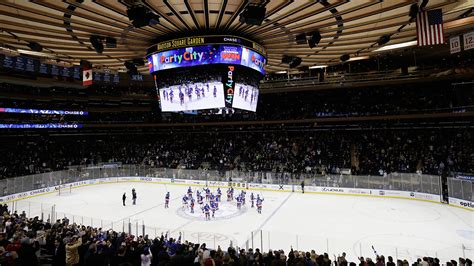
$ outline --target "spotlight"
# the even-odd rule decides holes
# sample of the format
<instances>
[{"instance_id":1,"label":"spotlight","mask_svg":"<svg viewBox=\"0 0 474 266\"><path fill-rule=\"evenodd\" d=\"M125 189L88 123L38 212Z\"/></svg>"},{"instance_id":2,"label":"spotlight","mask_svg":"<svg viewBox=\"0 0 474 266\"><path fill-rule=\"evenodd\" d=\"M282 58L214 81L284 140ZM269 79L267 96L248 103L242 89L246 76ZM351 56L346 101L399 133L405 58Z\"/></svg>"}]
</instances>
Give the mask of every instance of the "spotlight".
<instances>
[{"instance_id":1,"label":"spotlight","mask_svg":"<svg viewBox=\"0 0 474 266\"><path fill-rule=\"evenodd\" d=\"M145 64L144 59L140 58L136 58L132 60L132 63L137 66L143 66Z\"/></svg>"},{"instance_id":2,"label":"spotlight","mask_svg":"<svg viewBox=\"0 0 474 266\"><path fill-rule=\"evenodd\" d=\"M284 55L281 62L284 64L289 64L290 69L291 68L294 68L300 65L302 61L303 60L299 57L295 56Z\"/></svg>"},{"instance_id":3,"label":"spotlight","mask_svg":"<svg viewBox=\"0 0 474 266\"><path fill-rule=\"evenodd\" d=\"M257 6L251 5L253 6L247 6L244 11L240 14L239 21L246 24L260 26L262 23L264 19L266 11L266 7Z\"/></svg>"},{"instance_id":4,"label":"spotlight","mask_svg":"<svg viewBox=\"0 0 474 266\"><path fill-rule=\"evenodd\" d=\"M80 60L80 66L84 67L82 68L86 68L91 69L92 67L92 63L86 60Z\"/></svg>"},{"instance_id":5,"label":"spotlight","mask_svg":"<svg viewBox=\"0 0 474 266\"><path fill-rule=\"evenodd\" d=\"M344 62L350 59L350 55L349 54L345 54L341 56L340 59L343 63Z\"/></svg>"},{"instance_id":6,"label":"spotlight","mask_svg":"<svg viewBox=\"0 0 474 266\"><path fill-rule=\"evenodd\" d=\"M389 42L390 40L390 35L385 35L381 36L377 42L379 46L381 46Z\"/></svg>"},{"instance_id":7,"label":"spotlight","mask_svg":"<svg viewBox=\"0 0 474 266\"><path fill-rule=\"evenodd\" d=\"M92 35L90 38L90 42L94 48L97 53L102 53L104 49L104 46L102 42L103 39L104 38L96 35Z\"/></svg>"},{"instance_id":8,"label":"spotlight","mask_svg":"<svg viewBox=\"0 0 474 266\"><path fill-rule=\"evenodd\" d=\"M137 68L134 63L130 61L126 61L124 64L124 65L127 69L128 70L127 72L132 75L137 74L138 74L138 72Z\"/></svg>"},{"instance_id":9,"label":"spotlight","mask_svg":"<svg viewBox=\"0 0 474 266\"><path fill-rule=\"evenodd\" d=\"M159 23L159 16L155 14L149 9L144 6L131 6L127 11L127 15L129 19L132 23L135 28L139 28L150 25L154 25L158 23Z\"/></svg>"},{"instance_id":10,"label":"spotlight","mask_svg":"<svg viewBox=\"0 0 474 266\"><path fill-rule=\"evenodd\" d=\"M35 42L29 42L27 46L33 51L40 52L44 49L43 48L39 43Z\"/></svg>"},{"instance_id":11,"label":"spotlight","mask_svg":"<svg viewBox=\"0 0 474 266\"><path fill-rule=\"evenodd\" d=\"M319 31L316 31L311 34L311 38L308 40L308 44L310 48L312 48L316 47L319 43L322 37Z\"/></svg>"},{"instance_id":12,"label":"spotlight","mask_svg":"<svg viewBox=\"0 0 474 266\"><path fill-rule=\"evenodd\" d=\"M419 9L418 5L416 4L418 3L415 3L410 6L410 8L409 15L411 19L415 19L418 13Z\"/></svg>"},{"instance_id":13,"label":"spotlight","mask_svg":"<svg viewBox=\"0 0 474 266\"><path fill-rule=\"evenodd\" d=\"M303 60L299 57L294 57L292 61L290 62L289 66L290 68L294 68L300 65L302 61Z\"/></svg>"}]
</instances>

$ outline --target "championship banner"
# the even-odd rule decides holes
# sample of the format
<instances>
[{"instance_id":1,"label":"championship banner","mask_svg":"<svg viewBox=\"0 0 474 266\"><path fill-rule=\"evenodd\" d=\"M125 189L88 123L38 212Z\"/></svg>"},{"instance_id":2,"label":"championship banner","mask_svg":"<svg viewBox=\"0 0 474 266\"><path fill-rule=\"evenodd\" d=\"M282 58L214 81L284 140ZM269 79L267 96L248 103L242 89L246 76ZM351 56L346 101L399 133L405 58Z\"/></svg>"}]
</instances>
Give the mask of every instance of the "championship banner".
<instances>
[{"instance_id":1,"label":"championship banner","mask_svg":"<svg viewBox=\"0 0 474 266\"><path fill-rule=\"evenodd\" d=\"M464 50L469 50L474 48L474 31L471 31L471 32L464 34Z\"/></svg>"},{"instance_id":2,"label":"championship banner","mask_svg":"<svg viewBox=\"0 0 474 266\"><path fill-rule=\"evenodd\" d=\"M459 35L454 37L450 38L450 53L452 54L457 53L461 51L461 43Z\"/></svg>"}]
</instances>

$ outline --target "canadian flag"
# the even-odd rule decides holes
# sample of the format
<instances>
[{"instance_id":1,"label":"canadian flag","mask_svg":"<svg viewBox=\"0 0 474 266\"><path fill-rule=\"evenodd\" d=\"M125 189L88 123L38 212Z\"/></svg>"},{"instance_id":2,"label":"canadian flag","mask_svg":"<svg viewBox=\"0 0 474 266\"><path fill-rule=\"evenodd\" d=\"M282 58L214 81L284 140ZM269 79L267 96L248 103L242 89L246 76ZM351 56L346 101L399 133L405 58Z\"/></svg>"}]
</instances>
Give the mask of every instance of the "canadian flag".
<instances>
[{"instance_id":1,"label":"canadian flag","mask_svg":"<svg viewBox=\"0 0 474 266\"><path fill-rule=\"evenodd\" d=\"M92 73L92 69L88 67L83 67L83 86L87 86L92 85L93 81Z\"/></svg>"}]
</instances>

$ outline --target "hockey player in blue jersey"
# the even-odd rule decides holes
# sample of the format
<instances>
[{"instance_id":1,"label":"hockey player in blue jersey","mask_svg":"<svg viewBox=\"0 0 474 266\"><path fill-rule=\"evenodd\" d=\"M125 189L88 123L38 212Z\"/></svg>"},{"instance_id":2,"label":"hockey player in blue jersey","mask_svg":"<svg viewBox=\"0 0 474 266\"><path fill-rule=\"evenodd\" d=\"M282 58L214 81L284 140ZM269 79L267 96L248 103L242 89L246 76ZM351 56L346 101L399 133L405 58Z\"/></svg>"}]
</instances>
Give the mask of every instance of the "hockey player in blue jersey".
<instances>
[{"instance_id":1,"label":"hockey player in blue jersey","mask_svg":"<svg viewBox=\"0 0 474 266\"><path fill-rule=\"evenodd\" d=\"M254 208L254 200L255 200L253 192L252 192L250 196L251 204L251 208Z\"/></svg>"},{"instance_id":2,"label":"hockey player in blue jersey","mask_svg":"<svg viewBox=\"0 0 474 266\"><path fill-rule=\"evenodd\" d=\"M206 196L206 201L209 201L210 200L210 196L211 192L209 188L205 188Z\"/></svg>"},{"instance_id":3,"label":"hockey player in blue jersey","mask_svg":"<svg viewBox=\"0 0 474 266\"><path fill-rule=\"evenodd\" d=\"M211 205L215 203L215 198L216 198L211 192L209 199Z\"/></svg>"},{"instance_id":4,"label":"hockey player in blue jersey","mask_svg":"<svg viewBox=\"0 0 474 266\"><path fill-rule=\"evenodd\" d=\"M201 205L203 204L203 196L199 193L198 192L197 198L198 204Z\"/></svg>"},{"instance_id":5,"label":"hockey player in blue jersey","mask_svg":"<svg viewBox=\"0 0 474 266\"><path fill-rule=\"evenodd\" d=\"M215 212L217 209L216 203L211 203L212 217L213 219L215 215Z\"/></svg>"},{"instance_id":6,"label":"hockey player in blue jersey","mask_svg":"<svg viewBox=\"0 0 474 266\"><path fill-rule=\"evenodd\" d=\"M206 204L203 209L203 212L204 210L206 220L210 220L210 208L208 204Z\"/></svg>"},{"instance_id":7,"label":"hockey player in blue jersey","mask_svg":"<svg viewBox=\"0 0 474 266\"><path fill-rule=\"evenodd\" d=\"M218 197L220 201L222 193L220 187L218 187L217 192L217 199Z\"/></svg>"},{"instance_id":8,"label":"hockey player in blue jersey","mask_svg":"<svg viewBox=\"0 0 474 266\"><path fill-rule=\"evenodd\" d=\"M237 207L240 211L242 204L242 200L240 195L236 197L237 205Z\"/></svg>"},{"instance_id":9,"label":"hockey player in blue jersey","mask_svg":"<svg viewBox=\"0 0 474 266\"><path fill-rule=\"evenodd\" d=\"M258 194L257 197L256 204L258 213L261 214L262 208L262 204L264 200L265 199L261 199Z\"/></svg>"},{"instance_id":10,"label":"hockey player in blue jersey","mask_svg":"<svg viewBox=\"0 0 474 266\"><path fill-rule=\"evenodd\" d=\"M195 202L194 198L191 197L190 204L190 212L193 213L194 213L194 210Z\"/></svg>"},{"instance_id":11,"label":"hockey player in blue jersey","mask_svg":"<svg viewBox=\"0 0 474 266\"><path fill-rule=\"evenodd\" d=\"M179 89L179 93L180 105L183 105L184 103L184 94L181 89L180 87Z\"/></svg>"},{"instance_id":12,"label":"hockey player in blue jersey","mask_svg":"<svg viewBox=\"0 0 474 266\"><path fill-rule=\"evenodd\" d=\"M167 192L165 196L165 208L169 208L170 194L170 192Z\"/></svg>"},{"instance_id":13,"label":"hockey player in blue jersey","mask_svg":"<svg viewBox=\"0 0 474 266\"><path fill-rule=\"evenodd\" d=\"M192 94L193 90L191 86L189 86L186 90L189 101L191 101L192 97Z\"/></svg>"},{"instance_id":14,"label":"hockey player in blue jersey","mask_svg":"<svg viewBox=\"0 0 474 266\"><path fill-rule=\"evenodd\" d=\"M184 195L182 199L182 204L183 204L182 208L183 210L187 209L188 201L187 203L188 199L186 195Z\"/></svg>"},{"instance_id":15,"label":"hockey player in blue jersey","mask_svg":"<svg viewBox=\"0 0 474 266\"><path fill-rule=\"evenodd\" d=\"M198 86L195 87L195 92L198 99L201 97L200 92L200 88L199 90Z\"/></svg>"},{"instance_id":16,"label":"hockey player in blue jersey","mask_svg":"<svg viewBox=\"0 0 474 266\"><path fill-rule=\"evenodd\" d=\"M213 95L215 99L217 96L217 89L215 85L213 89Z\"/></svg>"},{"instance_id":17,"label":"hockey player in blue jersey","mask_svg":"<svg viewBox=\"0 0 474 266\"><path fill-rule=\"evenodd\" d=\"M220 197L216 196L215 201L217 211L219 208L219 202L221 201Z\"/></svg>"},{"instance_id":18,"label":"hockey player in blue jersey","mask_svg":"<svg viewBox=\"0 0 474 266\"><path fill-rule=\"evenodd\" d=\"M174 93L172 89L170 89L169 94L169 98L171 103L173 103L173 99Z\"/></svg>"},{"instance_id":19,"label":"hockey player in blue jersey","mask_svg":"<svg viewBox=\"0 0 474 266\"><path fill-rule=\"evenodd\" d=\"M203 86L200 90L203 98L205 97L205 93L204 88Z\"/></svg>"}]
</instances>

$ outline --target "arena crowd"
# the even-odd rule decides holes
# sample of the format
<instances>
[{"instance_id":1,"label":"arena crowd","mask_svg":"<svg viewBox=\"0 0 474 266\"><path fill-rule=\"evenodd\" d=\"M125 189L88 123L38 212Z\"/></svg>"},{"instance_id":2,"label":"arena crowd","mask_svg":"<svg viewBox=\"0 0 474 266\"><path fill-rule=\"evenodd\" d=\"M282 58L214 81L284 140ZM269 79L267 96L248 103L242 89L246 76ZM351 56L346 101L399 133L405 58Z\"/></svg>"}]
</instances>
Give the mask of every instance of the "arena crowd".
<instances>
[{"instance_id":1,"label":"arena crowd","mask_svg":"<svg viewBox=\"0 0 474 266\"><path fill-rule=\"evenodd\" d=\"M0 266L30 266L41 265L64 266L132 266L136 265L147 266L155 265L160 266L251 266L255 265L262 266L357 266L425 266L439 266L443 264L449 266L472 266L472 261L468 258L461 258L441 263L438 258L424 257L411 262L404 259L395 260L390 256L378 255L373 259L369 257L360 257L358 262L349 262L344 252L338 257L330 257L329 254L313 250L309 251L292 250L271 250L267 252L257 249L240 249L232 246L213 249L207 247L205 243L190 243L179 236L173 239L166 234L152 240L147 236L135 236L130 234L117 232L104 228L96 228L72 223L66 218L51 222L42 220L38 217L29 218L23 213L19 214L15 212L11 213L6 205L0 205L1 216L0 221L1 230L0 237Z\"/></svg>"},{"instance_id":2,"label":"arena crowd","mask_svg":"<svg viewBox=\"0 0 474 266\"><path fill-rule=\"evenodd\" d=\"M69 166L96 164L106 162L116 162L157 167L193 169L256 171L269 171L277 173L313 173L317 174L338 173L344 168L350 168L354 174L382 175L395 172L438 174L446 173L450 171L463 172L474 172L474 147L465 143L474 143L472 130L466 129L428 130L424 129L400 130L395 129L358 131L333 130L325 131L288 131L284 130L268 131L237 130L232 132L219 132L210 130L205 132L177 132L169 131L153 134L140 134L93 136L54 136L42 135L2 138L0 165L0 176L4 178L65 169Z\"/></svg>"}]
</instances>

